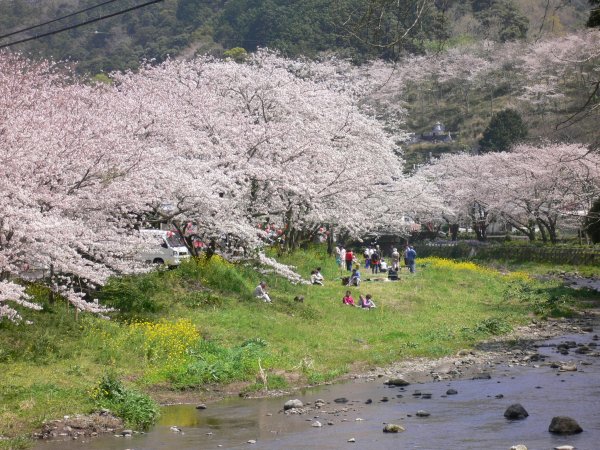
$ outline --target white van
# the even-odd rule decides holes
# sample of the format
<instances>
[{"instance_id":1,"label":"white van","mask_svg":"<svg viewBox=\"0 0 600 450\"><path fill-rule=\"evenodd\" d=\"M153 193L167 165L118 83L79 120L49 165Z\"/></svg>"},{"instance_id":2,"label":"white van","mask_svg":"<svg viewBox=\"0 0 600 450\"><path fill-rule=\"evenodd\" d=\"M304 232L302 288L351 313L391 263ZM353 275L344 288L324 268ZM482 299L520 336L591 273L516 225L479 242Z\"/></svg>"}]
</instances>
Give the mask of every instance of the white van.
<instances>
[{"instance_id":1,"label":"white van","mask_svg":"<svg viewBox=\"0 0 600 450\"><path fill-rule=\"evenodd\" d=\"M154 237L157 245L152 245L138 253L137 258L138 259L148 263L159 264L165 264L169 266L176 266L180 264L182 260L189 258L190 255L180 235L169 231L154 229L140 230L140 234L150 240Z\"/></svg>"}]
</instances>

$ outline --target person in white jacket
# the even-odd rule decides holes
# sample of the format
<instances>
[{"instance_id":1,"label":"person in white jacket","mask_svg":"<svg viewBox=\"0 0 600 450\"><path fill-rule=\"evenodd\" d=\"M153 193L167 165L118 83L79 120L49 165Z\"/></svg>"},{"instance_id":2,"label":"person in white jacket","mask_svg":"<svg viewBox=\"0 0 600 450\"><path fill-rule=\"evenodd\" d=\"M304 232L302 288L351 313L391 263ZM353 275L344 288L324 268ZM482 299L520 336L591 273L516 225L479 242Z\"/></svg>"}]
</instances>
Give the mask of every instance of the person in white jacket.
<instances>
[{"instance_id":1,"label":"person in white jacket","mask_svg":"<svg viewBox=\"0 0 600 450\"><path fill-rule=\"evenodd\" d=\"M262 280L259 285L255 288L254 294L256 298L261 298L264 302L268 303L272 303L272 301L269 296L266 289L266 283Z\"/></svg>"}]
</instances>

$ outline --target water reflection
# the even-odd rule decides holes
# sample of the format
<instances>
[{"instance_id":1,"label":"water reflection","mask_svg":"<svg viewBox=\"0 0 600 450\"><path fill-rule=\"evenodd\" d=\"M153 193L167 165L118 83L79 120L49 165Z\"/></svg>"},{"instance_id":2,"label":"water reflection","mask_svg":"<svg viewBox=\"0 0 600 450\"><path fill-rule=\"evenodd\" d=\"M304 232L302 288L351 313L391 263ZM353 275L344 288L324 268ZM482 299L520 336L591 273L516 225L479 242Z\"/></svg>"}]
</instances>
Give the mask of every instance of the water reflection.
<instances>
[{"instance_id":1,"label":"water reflection","mask_svg":"<svg viewBox=\"0 0 600 450\"><path fill-rule=\"evenodd\" d=\"M280 412L286 398L251 400L233 398L209 405L207 410L198 410L192 405L166 407L158 425L149 433L131 438L101 437L87 443L73 442L40 443L37 450L153 449L179 450L228 448L293 449L336 449L349 446L348 439L355 438L354 449L414 449L437 450L442 449L505 450L518 443L523 443L531 449L550 449L560 445L570 444L581 450L597 449L600 436L600 358L587 355L559 356L550 348L543 348L539 350L553 360L581 360L591 365L581 365L578 372L559 372L549 367L497 367L491 380L468 380L432 383L410 386L405 389L385 387L381 382L361 382L309 389L292 396L310 403L321 397L328 402L320 411L310 415L286 416ZM575 418L585 431L579 435L563 437L550 434L547 427L555 415L566 415ZM502 417L505 410L511 403L521 403L530 414L526 420L510 421ZM403 434L382 434L383 422L399 423L407 429ZM432 394L430 399L412 395L415 389ZM568 337L579 342L589 342L590 335ZM427 410L432 414L426 418L416 417L417 410ZM341 405L333 402L338 397L347 397L351 402ZM183 433L174 433L169 430L173 424L183 429ZM444 395L451 386L458 391L457 395ZM320 428L310 426L316 419L324 425ZM253 448L247 441L253 439L258 442ZM372 404L365 404L366 399L374 399ZM380 401L388 396L389 402Z\"/></svg>"}]
</instances>

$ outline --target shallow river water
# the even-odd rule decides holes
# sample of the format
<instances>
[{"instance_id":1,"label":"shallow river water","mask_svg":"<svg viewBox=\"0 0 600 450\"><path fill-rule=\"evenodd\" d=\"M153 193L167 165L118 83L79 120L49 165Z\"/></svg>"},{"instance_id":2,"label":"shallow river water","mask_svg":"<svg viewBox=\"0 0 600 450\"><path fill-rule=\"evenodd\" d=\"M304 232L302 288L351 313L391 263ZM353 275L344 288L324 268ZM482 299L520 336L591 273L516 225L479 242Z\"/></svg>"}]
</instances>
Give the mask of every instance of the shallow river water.
<instances>
[{"instance_id":1,"label":"shallow river water","mask_svg":"<svg viewBox=\"0 0 600 450\"><path fill-rule=\"evenodd\" d=\"M164 408L159 424L148 433L125 437L105 436L86 441L44 442L36 446L38 450L154 449L177 450L206 449L340 449L413 449L436 450L465 449L508 450L512 445L523 444L530 450L548 450L563 445L571 445L580 450L600 450L600 358L586 355L559 355L553 346L542 346L538 353L547 356L546 361L578 361L578 372L562 372L544 365L537 367L520 367L496 366L490 380L464 380L417 384L401 388L384 386L382 378L375 381L359 381L304 390L284 398L252 399L231 398L209 405L207 410L196 410L194 405L169 406ZM327 403L320 410L305 415L286 415L281 412L284 401L296 397L306 403L322 398ZM553 416L572 416L585 431L573 436L556 436L547 431ZM514 403L521 403L530 415L525 420L509 421L502 416L507 407ZM580 343L591 343L594 332L582 335L565 336L546 343L550 344L570 340ZM398 423L407 430L397 434L382 433L383 423ZM430 399L413 395L416 390L432 394ZM416 417L417 410L426 410L430 417ZM333 402L342 396L350 400L345 404ZM445 395L449 387L459 392L455 395ZM314 421L319 421L323 427L312 427ZM175 424L182 432L170 431Z\"/></svg>"}]
</instances>

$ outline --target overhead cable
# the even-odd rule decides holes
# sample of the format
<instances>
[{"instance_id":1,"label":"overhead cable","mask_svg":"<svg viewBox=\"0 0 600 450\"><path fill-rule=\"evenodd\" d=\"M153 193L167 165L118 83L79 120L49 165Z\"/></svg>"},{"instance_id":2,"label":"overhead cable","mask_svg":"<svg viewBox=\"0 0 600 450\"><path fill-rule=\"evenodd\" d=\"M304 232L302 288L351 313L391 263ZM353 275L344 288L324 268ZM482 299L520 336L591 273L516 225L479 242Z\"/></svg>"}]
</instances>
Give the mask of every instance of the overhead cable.
<instances>
[{"instance_id":1,"label":"overhead cable","mask_svg":"<svg viewBox=\"0 0 600 450\"><path fill-rule=\"evenodd\" d=\"M31 37L0 45L0 49L26 42L38 39L44 37L56 34L73 29L92 23L93 23L123 14L143 7L164 1L162 0L151 0L151 1L129 8L110 14L95 18L76 24L56 30L41 34L36 35Z\"/></svg>"},{"instance_id":2,"label":"overhead cable","mask_svg":"<svg viewBox=\"0 0 600 450\"><path fill-rule=\"evenodd\" d=\"M49 21L32 26L11 32L0 36L0 39L2 39L18 34L38 28L46 25L60 21L65 19L94 9L108 4L113 3L118 0L108 0L104 2L72 13Z\"/></svg>"}]
</instances>

